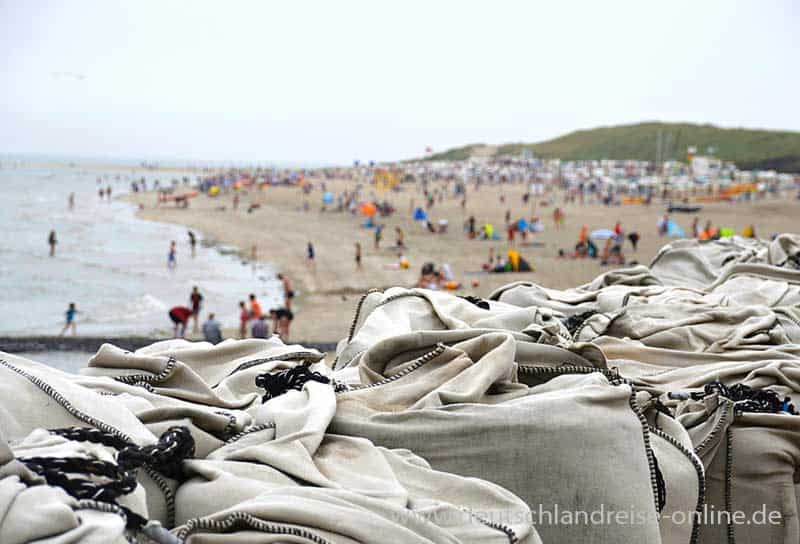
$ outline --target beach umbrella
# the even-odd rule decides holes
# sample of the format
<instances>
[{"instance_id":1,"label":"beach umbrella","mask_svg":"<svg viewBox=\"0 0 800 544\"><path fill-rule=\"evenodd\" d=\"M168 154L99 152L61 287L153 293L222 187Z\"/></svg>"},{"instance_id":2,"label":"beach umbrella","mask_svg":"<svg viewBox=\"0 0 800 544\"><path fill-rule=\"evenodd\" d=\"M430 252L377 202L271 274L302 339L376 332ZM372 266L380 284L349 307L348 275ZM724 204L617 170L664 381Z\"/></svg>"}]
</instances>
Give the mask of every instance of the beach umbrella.
<instances>
[{"instance_id":1,"label":"beach umbrella","mask_svg":"<svg viewBox=\"0 0 800 544\"><path fill-rule=\"evenodd\" d=\"M327 204L331 204L334 200L334 196L332 192L325 192L322 197L323 203Z\"/></svg>"},{"instance_id":2,"label":"beach umbrella","mask_svg":"<svg viewBox=\"0 0 800 544\"><path fill-rule=\"evenodd\" d=\"M591 233L590 237L597 240L603 240L612 238L616 237L614 231L610 229L598 229Z\"/></svg>"},{"instance_id":3,"label":"beach umbrella","mask_svg":"<svg viewBox=\"0 0 800 544\"><path fill-rule=\"evenodd\" d=\"M362 215L370 217L374 216L377 212L376 206L372 203L365 203L361 205L361 211Z\"/></svg>"},{"instance_id":4,"label":"beach umbrella","mask_svg":"<svg viewBox=\"0 0 800 544\"><path fill-rule=\"evenodd\" d=\"M669 220L667 224L667 236L681 238L685 237L685 233L681 227L676 223L673 220Z\"/></svg>"},{"instance_id":5,"label":"beach umbrella","mask_svg":"<svg viewBox=\"0 0 800 544\"><path fill-rule=\"evenodd\" d=\"M517 229L521 231L527 231L529 227L529 224L527 220L523 219L519 219L517 222Z\"/></svg>"}]
</instances>

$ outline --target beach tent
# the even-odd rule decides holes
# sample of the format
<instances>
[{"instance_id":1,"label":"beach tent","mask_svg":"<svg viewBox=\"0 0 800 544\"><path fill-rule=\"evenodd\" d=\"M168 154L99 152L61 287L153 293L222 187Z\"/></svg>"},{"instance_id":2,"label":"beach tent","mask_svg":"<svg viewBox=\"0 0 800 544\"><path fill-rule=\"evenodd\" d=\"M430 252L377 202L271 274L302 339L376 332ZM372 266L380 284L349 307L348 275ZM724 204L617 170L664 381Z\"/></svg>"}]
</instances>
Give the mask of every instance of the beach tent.
<instances>
[{"instance_id":1,"label":"beach tent","mask_svg":"<svg viewBox=\"0 0 800 544\"><path fill-rule=\"evenodd\" d=\"M421 208L417 207L414 212L413 217L414 221L423 221L427 220L428 216L426 212Z\"/></svg>"},{"instance_id":2,"label":"beach tent","mask_svg":"<svg viewBox=\"0 0 800 544\"><path fill-rule=\"evenodd\" d=\"M721 238L732 237L735 235L735 231L733 228L727 227L721 227L719 231L720 236Z\"/></svg>"},{"instance_id":3,"label":"beach tent","mask_svg":"<svg viewBox=\"0 0 800 544\"><path fill-rule=\"evenodd\" d=\"M334 201L334 197L333 193L329 192L325 192L323 195L322 200L324 204L330 204Z\"/></svg>"}]
</instances>

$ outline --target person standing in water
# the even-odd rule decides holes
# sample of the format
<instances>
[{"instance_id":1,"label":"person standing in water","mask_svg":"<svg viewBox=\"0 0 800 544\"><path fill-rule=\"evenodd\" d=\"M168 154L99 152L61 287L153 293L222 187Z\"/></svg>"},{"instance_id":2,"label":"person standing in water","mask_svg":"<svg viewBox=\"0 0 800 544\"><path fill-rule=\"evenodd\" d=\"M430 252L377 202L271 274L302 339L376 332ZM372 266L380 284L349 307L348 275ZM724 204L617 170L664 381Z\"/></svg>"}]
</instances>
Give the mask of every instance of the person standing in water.
<instances>
[{"instance_id":1,"label":"person standing in water","mask_svg":"<svg viewBox=\"0 0 800 544\"><path fill-rule=\"evenodd\" d=\"M74 210L75 202L75 193L73 192L69 194L68 202L68 206L69 210Z\"/></svg>"},{"instance_id":2,"label":"person standing in water","mask_svg":"<svg viewBox=\"0 0 800 544\"><path fill-rule=\"evenodd\" d=\"M194 324L193 331L196 332L198 331L198 327L199 313L201 309L203 297L200 293L197 286L194 286L190 295L190 300L192 311L192 316Z\"/></svg>"},{"instance_id":3,"label":"person standing in water","mask_svg":"<svg viewBox=\"0 0 800 544\"><path fill-rule=\"evenodd\" d=\"M257 299L255 294L251 293L249 296L250 304L250 308L249 319L258 319L263 315L263 311L261 306Z\"/></svg>"},{"instance_id":4,"label":"person standing in water","mask_svg":"<svg viewBox=\"0 0 800 544\"><path fill-rule=\"evenodd\" d=\"M239 302L240 311L240 315L239 338L243 339L247 337L247 325L250 318L250 313L246 306L244 301Z\"/></svg>"},{"instance_id":5,"label":"person standing in water","mask_svg":"<svg viewBox=\"0 0 800 544\"><path fill-rule=\"evenodd\" d=\"M73 336L76 335L76 329L75 316L78 312L76 309L75 303L70 303L66 312L65 313L66 318L65 320L65 324L60 334L62 337L66 332L71 327Z\"/></svg>"},{"instance_id":6,"label":"person standing in water","mask_svg":"<svg viewBox=\"0 0 800 544\"><path fill-rule=\"evenodd\" d=\"M277 278L282 282L284 293L284 307L287 309L291 309L291 302L295 295L295 293L292 289L291 283L288 277L281 273L277 273Z\"/></svg>"},{"instance_id":7,"label":"person standing in water","mask_svg":"<svg viewBox=\"0 0 800 544\"><path fill-rule=\"evenodd\" d=\"M55 230L51 230L48 237L48 243L50 248L49 253L50 258L55 256L55 250L57 242L56 232Z\"/></svg>"},{"instance_id":8,"label":"person standing in water","mask_svg":"<svg viewBox=\"0 0 800 544\"><path fill-rule=\"evenodd\" d=\"M191 255L193 259L196 255L196 237L194 233L190 230L188 231L188 235L191 251Z\"/></svg>"},{"instance_id":9,"label":"person standing in water","mask_svg":"<svg viewBox=\"0 0 800 544\"><path fill-rule=\"evenodd\" d=\"M184 306L178 306L171 308L168 315L174 324L174 338L183 338L185 333L187 323L192 314L192 309Z\"/></svg>"},{"instance_id":10,"label":"person standing in water","mask_svg":"<svg viewBox=\"0 0 800 544\"><path fill-rule=\"evenodd\" d=\"M169 250L168 255L168 263L167 261L168 268L173 269L175 268L177 263L176 260L176 241L171 241Z\"/></svg>"}]
</instances>

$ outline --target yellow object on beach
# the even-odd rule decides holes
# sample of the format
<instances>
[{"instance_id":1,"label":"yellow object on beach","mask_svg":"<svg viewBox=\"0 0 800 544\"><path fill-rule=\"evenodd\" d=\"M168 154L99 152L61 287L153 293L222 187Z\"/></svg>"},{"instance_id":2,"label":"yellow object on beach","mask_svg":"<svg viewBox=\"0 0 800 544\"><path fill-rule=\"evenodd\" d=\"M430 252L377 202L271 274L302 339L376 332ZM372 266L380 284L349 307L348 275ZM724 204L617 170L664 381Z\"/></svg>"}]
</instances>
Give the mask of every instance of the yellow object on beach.
<instances>
[{"instance_id":1,"label":"yellow object on beach","mask_svg":"<svg viewBox=\"0 0 800 544\"><path fill-rule=\"evenodd\" d=\"M208 194L210 196L217 196L219 193L219 187L217 186L213 186L209 189Z\"/></svg>"},{"instance_id":2,"label":"yellow object on beach","mask_svg":"<svg viewBox=\"0 0 800 544\"><path fill-rule=\"evenodd\" d=\"M623 204L641 204L645 202L645 199L642 197L625 197L621 200Z\"/></svg>"},{"instance_id":3,"label":"yellow object on beach","mask_svg":"<svg viewBox=\"0 0 800 544\"><path fill-rule=\"evenodd\" d=\"M399 182L398 175L393 171L386 169L377 169L374 174L375 188L380 192L392 190L398 186Z\"/></svg>"},{"instance_id":4,"label":"yellow object on beach","mask_svg":"<svg viewBox=\"0 0 800 544\"><path fill-rule=\"evenodd\" d=\"M507 255L512 266L512 271L519 271L520 255L518 251L511 249L507 251Z\"/></svg>"},{"instance_id":5,"label":"yellow object on beach","mask_svg":"<svg viewBox=\"0 0 800 544\"><path fill-rule=\"evenodd\" d=\"M399 264L400 264L400 268L404 269L408 269L410 266L410 264L408 260L406 259L402 259Z\"/></svg>"}]
</instances>

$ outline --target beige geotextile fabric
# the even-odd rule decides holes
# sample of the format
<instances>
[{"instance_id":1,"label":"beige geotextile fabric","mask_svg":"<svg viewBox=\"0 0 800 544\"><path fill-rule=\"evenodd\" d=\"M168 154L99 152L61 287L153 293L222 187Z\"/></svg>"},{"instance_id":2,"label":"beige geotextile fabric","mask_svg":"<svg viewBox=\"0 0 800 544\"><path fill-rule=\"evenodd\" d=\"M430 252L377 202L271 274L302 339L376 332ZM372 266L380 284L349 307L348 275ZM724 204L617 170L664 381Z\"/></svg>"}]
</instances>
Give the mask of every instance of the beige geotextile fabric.
<instances>
[{"instance_id":1,"label":"beige geotextile fabric","mask_svg":"<svg viewBox=\"0 0 800 544\"><path fill-rule=\"evenodd\" d=\"M520 333L537 342L556 345L570 342L571 338L566 328L551 310L544 308L522 308L494 301L481 301L488 309L463 298L447 293L422 289L392 288L384 292L373 292L364 297L353 320L352 333L338 345L336 369L357 365L361 353L377 342L397 335L419 331L478 329L489 329Z\"/></svg>"},{"instance_id":2,"label":"beige geotextile fabric","mask_svg":"<svg viewBox=\"0 0 800 544\"><path fill-rule=\"evenodd\" d=\"M72 442L39 429L27 434L32 428L91 427L136 435L140 444L153 444L156 435L177 424L188 427L196 442L195 458L184 460L182 481L165 479L169 501L162 489L142 483L134 493L119 498L116 504L126 506L146 518L157 519L173 529L172 534L191 542L375 542L375 534L397 542L511 542L540 543L528 505L514 494L488 481L440 472L409 451L380 449L364 438L328 434L327 429L338 406L333 384L311 381L262 403L263 390L255 385L256 376L310 364L309 370L329 375L318 352L271 341L228 342L220 349L207 344L169 341L130 353L108 345L102 347L82 376L68 375L20 358L3 355L4 399L14 391L25 400L16 404L2 402L2 420L19 440L25 439L25 455L34 447L54 457L75 457L113 461L114 452L99 444ZM479 350L513 350L513 337L502 335ZM2 524L17 537L23 519L15 509L13 522ZM106 512L120 535L125 526L118 514ZM67 501L74 501L60 490L40 483L42 489L54 490ZM513 372L486 368L492 377L499 371L510 378ZM81 541L89 542L89 524ZM14 457L10 450L0 449L5 457ZM98 534L113 542L107 531Z\"/></svg>"},{"instance_id":3,"label":"beige geotextile fabric","mask_svg":"<svg viewBox=\"0 0 800 544\"><path fill-rule=\"evenodd\" d=\"M0 431L0 541L4 544L23 544L35 542L48 542L68 544L100 544L104 543L125 544L125 518L120 513L103 511L103 506L93 501L79 501L71 497L60 488L47 486L44 479L30 471L17 457L61 457L66 455L91 459L110 459L109 453L102 448L73 443L39 429L15 443L13 447L6 442ZM126 505L139 512L146 512L143 489L139 488L134 495L128 496Z\"/></svg>"},{"instance_id":4,"label":"beige geotextile fabric","mask_svg":"<svg viewBox=\"0 0 800 544\"><path fill-rule=\"evenodd\" d=\"M765 306L723 306L674 302L667 304L650 303L628 306L613 314L596 314L585 320L575 340L589 342L601 336L638 340L647 346L697 352L721 352L740 349L757 350L777 346L800 343L800 316L795 308L782 308L772 309Z\"/></svg>"},{"instance_id":5,"label":"beige geotextile fabric","mask_svg":"<svg viewBox=\"0 0 800 544\"><path fill-rule=\"evenodd\" d=\"M367 386L338 394L338 408L329 429L335 433L368 438L377 444L391 448L407 448L427 460L434 469L469 476L485 478L518 494L534 510L536 527L544 542L659 542L659 527L655 516L654 473L651 469L652 453L648 445L648 429L627 385L611 385L601 373L563 375L531 389L513 381L514 362L509 340L494 332L441 348L406 363L394 363L394 373ZM585 524L559 525L557 510L632 510L650 522L638 524ZM363 366L370 360L365 356L361 360Z\"/></svg>"},{"instance_id":6,"label":"beige geotextile fabric","mask_svg":"<svg viewBox=\"0 0 800 544\"><path fill-rule=\"evenodd\" d=\"M602 297L615 302L605 304L616 310L621 305L623 298L631 293L662 291L661 282L652 276L646 266L639 265L634 267L612 270L601 275L591 282L575 288L563 290L549 289L531 282L516 282L497 289L490 294L489 299L525 308L548 308L564 316L579 314L588 311L599 311Z\"/></svg>"},{"instance_id":7,"label":"beige geotextile fabric","mask_svg":"<svg viewBox=\"0 0 800 544\"><path fill-rule=\"evenodd\" d=\"M706 468L706 514L701 525L699 543L733 542L756 542L768 544L788 544L800 541L800 528L796 498L796 487L800 462L800 417L781 413L739 413L733 401L715 394L702 399L686 401L678 407L678 419L687 429Z\"/></svg>"},{"instance_id":8,"label":"beige geotextile fabric","mask_svg":"<svg viewBox=\"0 0 800 544\"><path fill-rule=\"evenodd\" d=\"M745 263L766 265L770 267L781 267L798 268L797 258L800 253L800 235L790 234L781 234L771 241L744 238L736 236L715 241L704 242L692 239L678 240L664 246L650 264L650 272L664 285L687 287L704 288L713 284L721 277L725 277L727 273L726 269Z\"/></svg>"}]
</instances>

